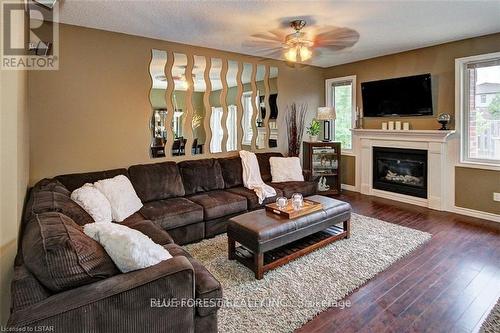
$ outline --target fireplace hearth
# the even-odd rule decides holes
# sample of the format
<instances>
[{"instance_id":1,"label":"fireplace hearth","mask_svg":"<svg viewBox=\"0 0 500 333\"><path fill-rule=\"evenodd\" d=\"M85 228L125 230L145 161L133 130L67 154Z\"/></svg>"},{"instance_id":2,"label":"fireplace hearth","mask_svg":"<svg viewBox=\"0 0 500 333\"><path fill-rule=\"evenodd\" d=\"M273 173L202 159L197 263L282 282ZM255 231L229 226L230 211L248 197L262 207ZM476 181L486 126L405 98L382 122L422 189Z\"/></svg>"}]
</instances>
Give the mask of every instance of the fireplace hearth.
<instances>
[{"instance_id":1,"label":"fireplace hearth","mask_svg":"<svg viewBox=\"0 0 500 333\"><path fill-rule=\"evenodd\" d=\"M373 188L422 198L427 198L427 150L393 148L381 147L373 147Z\"/></svg>"}]
</instances>

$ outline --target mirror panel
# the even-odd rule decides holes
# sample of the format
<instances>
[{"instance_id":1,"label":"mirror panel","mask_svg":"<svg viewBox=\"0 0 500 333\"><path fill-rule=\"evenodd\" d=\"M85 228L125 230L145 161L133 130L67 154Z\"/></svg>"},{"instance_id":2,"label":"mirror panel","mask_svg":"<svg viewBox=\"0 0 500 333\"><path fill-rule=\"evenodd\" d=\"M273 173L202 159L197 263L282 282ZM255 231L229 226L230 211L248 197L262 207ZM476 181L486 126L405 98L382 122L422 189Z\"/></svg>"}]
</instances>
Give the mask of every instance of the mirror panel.
<instances>
[{"instance_id":1,"label":"mirror panel","mask_svg":"<svg viewBox=\"0 0 500 333\"><path fill-rule=\"evenodd\" d=\"M206 133L204 125L205 115L206 115L204 101L204 96L207 86L205 83L204 73L207 65L205 57L194 55L194 63L192 73L193 83L194 87L191 99L193 108L192 128L193 132L192 154L203 154L206 140Z\"/></svg>"},{"instance_id":2,"label":"mirror panel","mask_svg":"<svg viewBox=\"0 0 500 333\"><path fill-rule=\"evenodd\" d=\"M210 153L218 153L222 152L223 129L222 126L223 109L221 103L220 96L222 92L222 82L221 78L222 60L217 58L211 58L211 66L209 76L211 85L210 102L211 109L210 120L211 137L210 146Z\"/></svg>"},{"instance_id":3,"label":"mirror panel","mask_svg":"<svg viewBox=\"0 0 500 333\"><path fill-rule=\"evenodd\" d=\"M262 149L266 148L266 144L267 130L265 125L266 109L266 99L268 96L268 82L265 82L266 74L266 65L258 65L256 75L257 96L258 105L256 117L257 136L256 147L258 149Z\"/></svg>"},{"instance_id":4,"label":"mirror panel","mask_svg":"<svg viewBox=\"0 0 500 333\"><path fill-rule=\"evenodd\" d=\"M241 89L238 84L237 78L238 74L238 62L230 60L228 63L228 69L226 77L228 87L227 98L226 96L227 106L227 113L226 126L228 134L226 151L234 151L238 150L238 141L237 143L238 135L237 133L238 129L237 121L238 117L238 96Z\"/></svg>"},{"instance_id":5,"label":"mirror panel","mask_svg":"<svg viewBox=\"0 0 500 333\"><path fill-rule=\"evenodd\" d=\"M149 65L149 72L152 84L149 96L152 111L150 123L150 130L152 138L149 150L152 158L171 156L233 152L241 149L252 150L278 147L278 125L277 88L278 68L260 63L246 63L230 60L152 49L152 55ZM190 149L185 149L189 138Z\"/></svg>"},{"instance_id":6,"label":"mirror panel","mask_svg":"<svg viewBox=\"0 0 500 333\"><path fill-rule=\"evenodd\" d=\"M167 61L167 52L154 49L152 51L152 56L149 68L150 75L152 82L149 98L151 106L153 111L150 126L152 134L152 140L150 148L150 153L152 158L166 157L165 146L167 139L167 127L166 123L167 113L166 92L168 83L165 74L165 68Z\"/></svg>"},{"instance_id":7,"label":"mirror panel","mask_svg":"<svg viewBox=\"0 0 500 333\"><path fill-rule=\"evenodd\" d=\"M242 142L242 149L247 150L251 150L251 146L252 142L253 134L252 118L253 114L252 89L251 81L252 75L252 64L244 63L241 78L243 89L243 93L241 99L242 109L243 107L241 125L243 129Z\"/></svg>"},{"instance_id":8,"label":"mirror panel","mask_svg":"<svg viewBox=\"0 0 500 333\"><path fill-rule=\"evenodd\" d=\"M172 95L172 102L174 110L173 115L172 124L171 124L174 137L172 144L172 156L180 156L185 155L185 150L186 140L183 131L183 123L185 119L186 109L186 92L188 87L188 83L186 77L187 55L179 53L174 53L174 62L171 71L174 84L174 89Z\"/></svg>"},{"instance_id":9,"label":"mirror panel","mask_svg":"<svg viewBox=\"0 0 500 333\"><path fill-rule=\"evenodd\" d=\"M277 83L278 77L278 67L270 67L269 70L269 106L270 111L269 116L268 126L269 132L269 143L268 141L269 148L278 148L278 121L277 123L278 115L278 105L277 101L278 95L278 87Z\"/></svg>"}]
</instances>

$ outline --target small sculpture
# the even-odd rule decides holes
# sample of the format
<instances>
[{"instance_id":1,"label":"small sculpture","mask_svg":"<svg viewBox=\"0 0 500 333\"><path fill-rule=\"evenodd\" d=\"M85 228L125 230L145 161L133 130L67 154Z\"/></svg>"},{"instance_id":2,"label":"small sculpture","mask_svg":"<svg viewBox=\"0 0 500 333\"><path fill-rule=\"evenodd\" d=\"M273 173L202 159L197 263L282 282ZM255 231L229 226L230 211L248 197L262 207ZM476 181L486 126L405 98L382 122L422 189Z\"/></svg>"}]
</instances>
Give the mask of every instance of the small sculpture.
<instances>
[{"instance_id":1,"label":"small sculpture","mask_svg":"<svg viewBox=\"0 0 500 333\"><path fill-rule=\"evenodd\" d=\"M326 184L326 178L324 177L320 177L318 184L318 191L328 191L330 188L330 186Z\"/></svg>"},{"instance_id":2,"label":"small sculpture","mask_svg":"<svg viewBox=\"0 0 500 333\"><path fill-rule=\"evenodd\" d=\"M449 114L445 113L442 113L438 115L437 119L441 126L440 130L448 130L447 126L451 119L451 117Z\"/></svg>"}]
</instances>

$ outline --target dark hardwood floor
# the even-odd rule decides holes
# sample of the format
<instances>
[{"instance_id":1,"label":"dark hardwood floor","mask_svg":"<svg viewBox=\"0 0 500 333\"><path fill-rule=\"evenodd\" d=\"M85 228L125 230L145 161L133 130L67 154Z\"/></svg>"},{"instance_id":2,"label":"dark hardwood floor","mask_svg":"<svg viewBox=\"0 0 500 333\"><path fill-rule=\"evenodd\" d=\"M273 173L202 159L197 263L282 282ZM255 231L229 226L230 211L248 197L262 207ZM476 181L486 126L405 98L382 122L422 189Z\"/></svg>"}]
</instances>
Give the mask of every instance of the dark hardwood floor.
<instances>
[{"instance_id":1,"label":"dark hardwood floor","mask_svg":"<svg viewBox=\"0 0 500 333\"><path fill-rule=\"evenodd\" d=\"M377 218L385 221L431 233L433 236L430 242L399 261L345 298L353 304L350 308L332 308L320 314L301 328L298 332L438 332L476 332L500 295L500 232L497 224L491 225L482 220L449 213L443 212L345 191L337 199L350 202L355 213Z\"/></svg>"}]
</instances>

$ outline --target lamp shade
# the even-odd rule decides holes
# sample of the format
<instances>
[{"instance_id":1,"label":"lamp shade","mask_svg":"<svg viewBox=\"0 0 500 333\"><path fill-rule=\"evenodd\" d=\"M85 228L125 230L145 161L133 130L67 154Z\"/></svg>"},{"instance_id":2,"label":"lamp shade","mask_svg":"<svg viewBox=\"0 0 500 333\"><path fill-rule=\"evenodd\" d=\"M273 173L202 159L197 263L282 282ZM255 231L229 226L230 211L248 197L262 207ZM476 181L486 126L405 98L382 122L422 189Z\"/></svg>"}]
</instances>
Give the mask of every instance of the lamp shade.
<instances>
[{"instance_id":1,"label":"lamp shade","mask_svg":"<svg viewBox=\"0 0 500 333\"><path fill-rule=\"evenodd\" d=\"M317 113L317 120L335 120L336 118L336 113L334 107L319 107Z\"/></svg>"}]
</instances>

